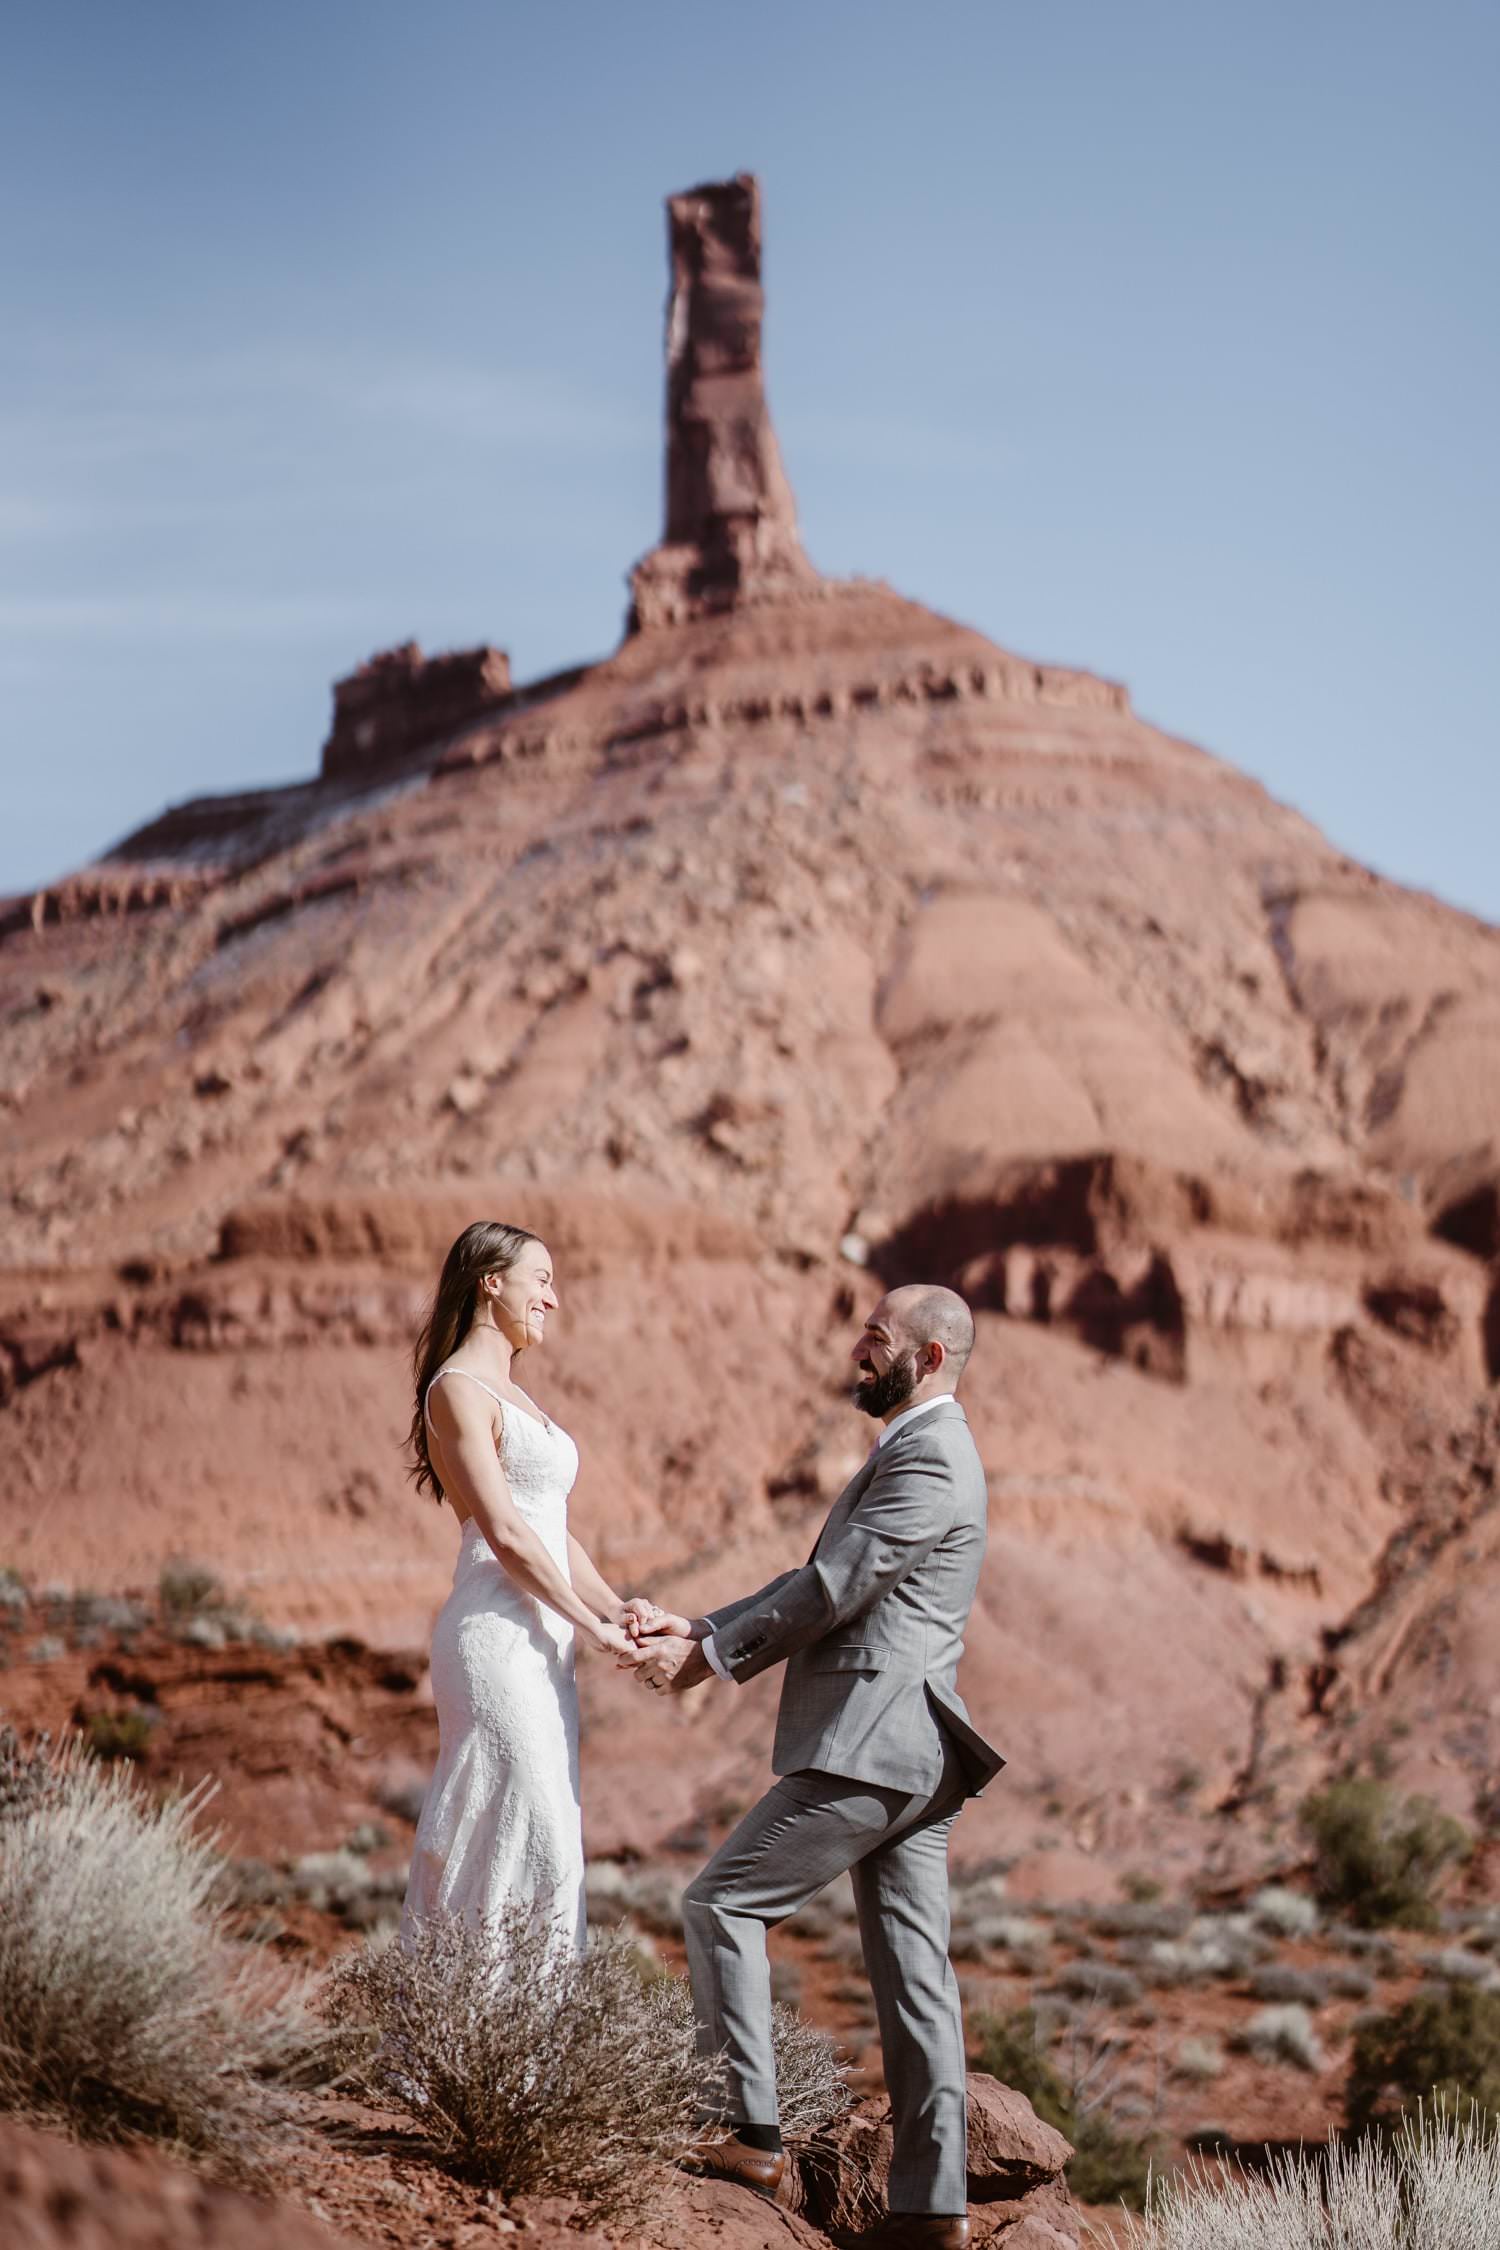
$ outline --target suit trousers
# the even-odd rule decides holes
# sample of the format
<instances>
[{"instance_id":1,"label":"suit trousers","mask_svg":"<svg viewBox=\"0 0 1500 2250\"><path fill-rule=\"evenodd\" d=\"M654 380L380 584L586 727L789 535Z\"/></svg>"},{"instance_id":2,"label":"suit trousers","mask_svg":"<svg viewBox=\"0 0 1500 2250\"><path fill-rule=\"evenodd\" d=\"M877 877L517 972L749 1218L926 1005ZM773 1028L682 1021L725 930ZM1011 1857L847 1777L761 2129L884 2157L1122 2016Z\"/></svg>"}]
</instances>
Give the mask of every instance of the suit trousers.
<instances>
[{"instance_id":1,"label":"suit trousers","mask_svg":"<svg viewBox=\"0 0 1500 2250\"><path fill-rule=\"evenodd\" d=\"M918 1795L814 1771L788 1774L749 1812L684 1895L684 1922L700 2056L721 2058L728 2085L728 2122L772 2123L778 2118L766 1929L791 1915L845 1869L853 1882L866 1967L872 1984L895 2131L888 2204L893 2212L961 2214L966 2208L966 2069L960 1997L949 1955L948 1844L965 1791L951 1745L937 1790Z\"/></svg>"}]
</instances>

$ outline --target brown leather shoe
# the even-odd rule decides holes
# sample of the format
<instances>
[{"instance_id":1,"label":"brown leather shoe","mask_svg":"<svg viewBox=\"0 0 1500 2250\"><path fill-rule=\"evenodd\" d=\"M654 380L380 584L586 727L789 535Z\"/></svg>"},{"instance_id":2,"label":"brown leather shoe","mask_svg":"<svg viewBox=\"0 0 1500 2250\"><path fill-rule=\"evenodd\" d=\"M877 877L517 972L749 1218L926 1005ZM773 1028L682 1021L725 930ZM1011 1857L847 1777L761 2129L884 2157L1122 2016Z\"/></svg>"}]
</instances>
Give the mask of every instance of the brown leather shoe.
<instances>
[{"instance_id":1,"label":"brown leather shoe","mask_svg":"<svg viewBox=\"0 0 1500 2250\"><path fill-rule=\"evenodd\" d=\"M709 2128L700 2133L677 2160L681 2168L698 2175L728 2179L775 2200L786 2172L785 2152L759 2150L744 2143L722 2128Z\"/></svg>"},{"instance_id":2,"label":"brown leather shoe","mask_svg":"<svg viewBox=\"0 0 1500 2250\"><path fill-rule=\"evenodd\" d=\"M948 2216L928 2214L890 2214L880 2228L866 2238L871 2250L967 2250L970 2238L970 2223L967 2216Z\"/></svg>"}]
</instances>

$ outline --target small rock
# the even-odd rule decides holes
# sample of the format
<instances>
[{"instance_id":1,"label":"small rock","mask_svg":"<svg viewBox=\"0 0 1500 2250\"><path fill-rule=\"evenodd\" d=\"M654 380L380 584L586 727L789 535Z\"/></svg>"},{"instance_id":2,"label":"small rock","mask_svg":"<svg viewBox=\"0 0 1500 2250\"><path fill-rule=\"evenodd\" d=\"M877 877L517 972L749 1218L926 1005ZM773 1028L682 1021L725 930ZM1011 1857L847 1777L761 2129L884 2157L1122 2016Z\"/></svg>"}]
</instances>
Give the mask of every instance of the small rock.
<instances>
[{"instance_id":1,"label":"small rock","mask_svg":"<svg viewBox=\"0 0 1500 2250\"><path fill-rule=\"evenodd\" d=\"M971 2072L968 2081L968 2186L971 2201L1012 2199L1019 2190L1054 2179L1060 2174L1074 2152L1062 2134L1038 2118L1028 2098L984 2072Z\"/></svg>"},{"instance_id":2,"label":"small rock","mask_svg":"<svg viewBox=\"0 0 1500 2250\"><path fill-rule=\"evenodd\" d=\"M458 1115L467 1116L475 1114L483 1104L486 1090L483 1081L475 1075L460 1072L447 1086L444 1097L445 1104Z\"/></svg>"},{"instance_id":3,"label":"small rock","mask_svg":"<svg viewBox=\"0 0 1500 2250\"><path fill-rule=\"evenodd\" d=\"M1077 2215L1061 2176L1073 2151L1063 2136L1038 2118L1026 2098L987 2074L975 2072L968 2076L969 2201L982 2207L983 2218L976 2217L976 2241L987 2242L996 2229L984 2223L992 2210L1005 2216L1004 2242L1012 2250L1076 2250L1079 2238ZM876 2224L884 2214L892 2146L889 2103L871 2098L824 2130L799 2157L800 2202L806 2217L832 2235L858 2234Z\"/></svg>"}]
</instances>

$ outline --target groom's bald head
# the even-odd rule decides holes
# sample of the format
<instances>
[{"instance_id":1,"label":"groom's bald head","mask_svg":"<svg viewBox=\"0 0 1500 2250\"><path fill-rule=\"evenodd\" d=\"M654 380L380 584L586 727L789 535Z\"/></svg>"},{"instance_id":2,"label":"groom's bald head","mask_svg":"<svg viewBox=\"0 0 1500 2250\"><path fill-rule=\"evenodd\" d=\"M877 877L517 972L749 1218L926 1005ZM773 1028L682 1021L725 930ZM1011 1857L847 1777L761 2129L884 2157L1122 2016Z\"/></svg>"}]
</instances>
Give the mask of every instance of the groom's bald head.
<instances>
[{"instance_id":1,"label":"groom's bald head","mask_svg":"<svg viewBox=\"0 0 1500 2250\"><path fill-rule=\"evenodd\" d=\"M975 1325L968 1305L956 1292L938 1285L915 1284L892 1290L883 1301L883 1309L910 1349L921 1353L934 1344L941 1347L942 1360L935 1373L947 1379L940 1387L955 1389L975 1344Z\"/></svg>"},{"instance_id":2,"label":"groom's bald head","mask_svg":"<svg viewBox=\"0 0 1500 2250\"><path fill-rule=\"evenodd\" d=\"M972 1315L963 1299L946 1287L918 1284L892 1290L870 1311L852 1354L859 1373L852 1400L864 1412L885 1420L908 1404L950 1395L955 1391L971 1351L975 1333Z\"/></svg>"}]
</instances>

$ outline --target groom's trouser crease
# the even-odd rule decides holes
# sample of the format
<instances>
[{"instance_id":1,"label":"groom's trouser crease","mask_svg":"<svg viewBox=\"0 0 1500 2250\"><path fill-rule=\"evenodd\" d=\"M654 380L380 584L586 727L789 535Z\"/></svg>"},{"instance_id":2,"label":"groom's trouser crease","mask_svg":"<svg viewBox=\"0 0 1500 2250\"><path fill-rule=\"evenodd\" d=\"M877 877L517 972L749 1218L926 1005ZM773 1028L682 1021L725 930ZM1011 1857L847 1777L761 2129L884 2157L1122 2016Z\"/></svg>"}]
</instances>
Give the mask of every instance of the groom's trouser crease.
<instances>
[{"instance_id":1,"label":"groom's trouser crease","mask_svg":"<svg viewBox=\"0 0 1500 2250\"><path fill-rule=\"evenodd\" d=\"M893 2108L892 2211L964 2211L966 2200L966 2087L961 2005L949 1954L947 1851L952 1827L963 1800L952 1760L935 1792L915 1795L812 1771L786 1776L750 1811L684 1895L685 1933L697 2013L699 2053L724 2056L733 2122L771 2123L777 2116L766 1934L845 1870L851 1873Z\"/></svg>"}]
</instances>

